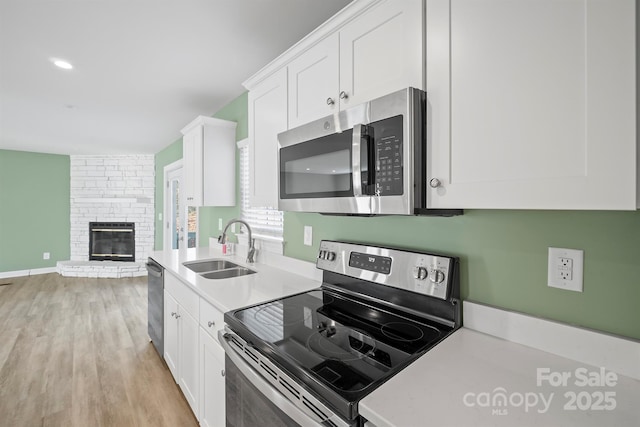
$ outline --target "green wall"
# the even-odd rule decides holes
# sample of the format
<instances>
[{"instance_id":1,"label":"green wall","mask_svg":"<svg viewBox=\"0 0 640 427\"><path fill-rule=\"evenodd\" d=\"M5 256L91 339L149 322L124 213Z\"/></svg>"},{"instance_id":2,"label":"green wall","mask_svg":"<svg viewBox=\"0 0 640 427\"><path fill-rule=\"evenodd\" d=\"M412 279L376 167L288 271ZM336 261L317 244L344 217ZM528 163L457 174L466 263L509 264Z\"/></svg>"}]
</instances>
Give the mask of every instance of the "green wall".
<instances>
[{"instance_id":1,"label":"green wall","mask_svg":"<svg viewBox=\"0 0 640 427\"><path fill-rule=\"evenodd\" d=\"M0 272L15 271L42 268L55 267L57 261L70 259L70 156L4 150L0 150ZM50 260L43 260L43 252L50 252Z\"/></svg>"},{"instance_id":2,"label":"green wall","mask_svg":"<svg viewBox=\"0 0 640 427\"><path fill-rule=\"evenodd\" d=\"M285 255L313 262L321 238L361 242L446 253L460 257L462 298L550 319L634 338L640 340L640 212L467 210L463 216L449 218L397 216L363 218L327 216L286 212L284 218ZM577 293L547 287L547 252L549 246L584 249L584 293ZM201 208L201 244L206 245L208 236L218 235L217 220L222 217L224 222L239 215L239 208ZM246 92L217 113L215 117L239 121L237 140L247 137L247 96ZM303 228L306 224L313 227L313 246L303 246Z\"/></svg>"},{"instance_id":3,"label":"green wall","mask_svg":"<svg viewBox=\"0 0 640 427\"><path fill-rule=\"evenodd\" d=\"M317 214L285 213L285 255L310 261L314 260L319 241L325 239L363 242L445 253L461 257L461 290L462 298L598 330L640 339L640 212L562 211L518 211L466 210L464 215L450 218L389 216L368 218L324 216ZM580 249L584 250L584 293L579 293L547 287L547 259L549 246ZM313 246L303 246L303 228L306 224L313 227Z\"/></svg>"}]
</instances>

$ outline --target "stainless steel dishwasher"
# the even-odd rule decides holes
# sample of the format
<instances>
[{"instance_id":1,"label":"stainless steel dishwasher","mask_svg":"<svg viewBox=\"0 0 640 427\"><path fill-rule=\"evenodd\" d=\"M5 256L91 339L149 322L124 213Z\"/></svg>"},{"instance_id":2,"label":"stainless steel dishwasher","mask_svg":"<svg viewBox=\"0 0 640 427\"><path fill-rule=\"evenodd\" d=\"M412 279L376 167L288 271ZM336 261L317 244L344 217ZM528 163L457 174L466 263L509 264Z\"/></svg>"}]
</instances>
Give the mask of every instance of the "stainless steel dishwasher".
<instances>
[{"instance_id":1,"label":"stainless steel dishwasher","mask_svg":"<svg viewBox=\"0 0 640 427\"><path fill-rule=\"evenodd\" d=\"M163 305L164 301L164 268L150 257L146 265L148 273L148 334L153 344L161 357L164 355L163 334L164 318L164 309Z\"/></svg>"}]
</instances>

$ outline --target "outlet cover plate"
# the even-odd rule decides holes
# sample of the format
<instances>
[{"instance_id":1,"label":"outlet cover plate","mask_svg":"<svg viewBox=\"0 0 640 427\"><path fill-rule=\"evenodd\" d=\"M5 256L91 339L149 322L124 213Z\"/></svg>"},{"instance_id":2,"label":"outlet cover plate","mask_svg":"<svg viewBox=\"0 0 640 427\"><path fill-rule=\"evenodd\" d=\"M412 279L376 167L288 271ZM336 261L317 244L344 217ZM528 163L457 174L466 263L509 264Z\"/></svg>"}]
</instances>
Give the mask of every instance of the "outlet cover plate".
<instances>
[{"instance_id":1,"label":"outlet cover plate","mask_svg":"<svg viewBox=\"0 0 640 427\"><path fill-rule=\"evenodd\" d=\"M549 247L548 254L548 286L571 291L583 292L583 267L584 251L581 250Z\"/></svg>"}]
</instances>

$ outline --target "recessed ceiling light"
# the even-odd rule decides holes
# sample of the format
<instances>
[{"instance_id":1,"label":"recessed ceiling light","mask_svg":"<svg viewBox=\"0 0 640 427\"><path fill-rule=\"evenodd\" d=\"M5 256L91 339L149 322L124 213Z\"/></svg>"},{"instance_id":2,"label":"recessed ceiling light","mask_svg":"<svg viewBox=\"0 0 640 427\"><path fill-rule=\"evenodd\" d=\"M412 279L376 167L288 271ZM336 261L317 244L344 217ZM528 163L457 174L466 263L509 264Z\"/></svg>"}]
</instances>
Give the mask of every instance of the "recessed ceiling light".
<instances>
[{"instance_id":1,"label":"recessed ceiling light","mask_svg":"<svg viewBox=\"0 0 640 427\"><path fill-rule=\"evenodd\" d=\"M52 60L53 64L60 68L64 69L69 70L73 68L73 65L67 61L62 59L53 58Z\"/></svg>"}]
</instances>

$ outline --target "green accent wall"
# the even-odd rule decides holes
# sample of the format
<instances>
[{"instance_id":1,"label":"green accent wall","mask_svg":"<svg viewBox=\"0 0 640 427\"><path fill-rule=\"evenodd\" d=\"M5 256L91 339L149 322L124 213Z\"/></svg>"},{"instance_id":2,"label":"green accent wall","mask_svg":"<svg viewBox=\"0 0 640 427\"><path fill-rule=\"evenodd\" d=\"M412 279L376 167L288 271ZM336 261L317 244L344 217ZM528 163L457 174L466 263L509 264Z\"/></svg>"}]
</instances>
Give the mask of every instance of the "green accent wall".
<instances>
[{"instance_id":1,"label":"green accent wall","mask_svg":"<svg viewBox=\"0 0 640 427\"><path fill-rule=\"evenodd\" d=\"M361 242L444 253L461 257L461 292L462 298L571 324L640 339L640 212L467 210L462 216L448 218L391 216L377 217L340 217L286 212L285 217L285 255L310 261L314 261L320 240L327 239ZM547 267L548 247L584 249L584 292L580 293L547 287ZM303 246L303 228L306 224L313 227L313 246Z\"/></svg>"},{"instance_id":2,"label":"green accent wall","mask_svg":"<svg viewBox=\"0 0 640 427\"><path fill-rule=\"evenodd\" d=\"M4 272L55 267L57 261L70 259L70 156L4 150L0 150L0 272ZM50 252L50 260L43 260L43 252Z\"/></svg>"},{"instance_id":3,"label":"green accent wall","mask_svg":"<svg viewBox=\"0 0 640 427\"><path fill-rule=\"evenodd\" d=\"M445 253L460 257L462 298L558 321L633 338L640 339L640 212L600 211L527 211L505 210L468 210L461 216L449 218L402 216L364 217L343 217L285 212L284 223L285 255L314 262L320 239L329 239L360 242ZM547 265L548 247L584 249L584 292L579 293L547 287ZM218 217L225 222L240 215L239 208L209 208L200 208L201 245L207 246L208 237L218 235ZM214 117L238 121L238 140L247 137L247 96L246 92L220 110ZM313 246L303 246L303 228L306 224L313 227Z\"/></svg>"}]
</instances>

